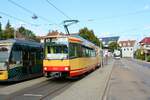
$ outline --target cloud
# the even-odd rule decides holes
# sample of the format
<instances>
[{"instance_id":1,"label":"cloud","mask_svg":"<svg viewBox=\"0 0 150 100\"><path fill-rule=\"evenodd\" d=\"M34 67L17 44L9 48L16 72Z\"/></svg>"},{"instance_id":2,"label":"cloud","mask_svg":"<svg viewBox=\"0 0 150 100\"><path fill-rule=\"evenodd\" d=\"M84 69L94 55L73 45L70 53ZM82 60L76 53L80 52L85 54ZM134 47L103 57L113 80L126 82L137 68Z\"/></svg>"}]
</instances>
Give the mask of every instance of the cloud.
<instances>
[{"instance_id":1,"label":"cloud","mask_svg":"<svg viewBox=\"0 0 150 100\"><path fill-rule=\"evenodd\" d=\"M150 9L150 6L149 5L145 5L144 8L144 10L146 10Z\"/></svg>"}]
</instances>

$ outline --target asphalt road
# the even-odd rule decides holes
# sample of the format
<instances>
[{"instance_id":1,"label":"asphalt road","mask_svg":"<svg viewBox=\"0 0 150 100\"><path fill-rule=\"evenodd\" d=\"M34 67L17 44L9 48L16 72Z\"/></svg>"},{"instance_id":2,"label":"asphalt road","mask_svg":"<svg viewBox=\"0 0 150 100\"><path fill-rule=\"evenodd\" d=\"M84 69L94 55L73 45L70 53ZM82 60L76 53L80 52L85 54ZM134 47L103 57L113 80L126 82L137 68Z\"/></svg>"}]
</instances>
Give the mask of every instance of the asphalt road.
<instances>
[{"instance_id":1,"label":"asphalt road","mask_svg":"<svg viewBox=\"0 0 150 100\"><path fill-rule=\"evenodd\" d=\"M4 82L0 82L0 89L3 88L13 85L14 85L18 83L12 83Z\"/></svg>"},{"instance_id":2,"label":"asphalt road","mask_svg":"<svg viewBox=\"0 0 150 100\"><path fill-rule=\"evenodd\" d=\"M150 100L150 64L148 63L143 62L135 60L129 59L120 59L122 60L117 60L115 61L115 65L113 69L112 74L110 79L109 84L107 91L107 100Z\"/></svg>"},{"instance_id":3,"label":"asphalt road","mask_svg":"<svg viewBox=\"0 0 150 100\"><path fill-rule=\"evenodd\" d=\"M35 85L31 87L26 88L17 92L13 93L9 95L0 95L0 100L48 100L45 98L49 97L49 99L62 92L66 89L70 87L74 82L72 81L67 80L63 79L55 80L57 79L50 79L48 80L43 82Z\"/></svg>"},{"instance_id":4,"label":"asphalt road","mask_svg":"<svg viewBox=\"0 0 150 100\"><path fill-rule=\"evenodd\" d=\"M150 68L150 62L146 62L137 60L132 59L128 59L128 60L132 60L133 62L138 64L144 67Z\"/></svg>"}]
</instances>

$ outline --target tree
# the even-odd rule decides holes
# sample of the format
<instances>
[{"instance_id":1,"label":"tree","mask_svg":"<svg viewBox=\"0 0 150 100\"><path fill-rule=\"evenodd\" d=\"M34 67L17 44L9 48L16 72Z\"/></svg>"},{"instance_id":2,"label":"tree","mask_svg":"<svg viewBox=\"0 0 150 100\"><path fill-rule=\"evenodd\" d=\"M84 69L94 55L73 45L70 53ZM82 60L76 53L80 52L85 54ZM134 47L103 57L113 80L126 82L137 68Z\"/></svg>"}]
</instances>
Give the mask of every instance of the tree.
<instances>
[{"instance_id":1,"label":"tree","mask_svg":"<svg viewBox=\"0 0 150 100\"><path fill-rule=\"evenodd\" d=\"M8 21L5 27L5 29L3 35L4 40L5 39L14 38L14 33L15 31L13 27L12 28L9 21Z\"/></svg>"},{"instance_id":2,"label":"tree","mask_svg":"<svg viewBox=\"0 0 150 100\"><path fill-rule=\"evenodd\" d=\"M21 27L17 29L16 34L17 32L17 38L21 38L30 39L36 40L36 37L34 33L30 30L25 28L26 27L21 26Z\"/></svg>"},{"instance_id":3,"label":"tree","mask_svg":"<svg viewBox=\"0 0 150 100\"><path fill-rule=\"evenodd\" d=\"M64 33L60 32L56 31L58 30L53 30L47 34L47 36L58 35L62 35Z\"/></svg>"},{"instance_id":4,"label":"tree","mask_svg":"<svg viewBox=\"0 0 150 100\"><path fill-rule=\"evenodd\" d=\"M90 41L96 45L98 46L102 46L100 45L102 44L99 40L95 35L93 30L89 30L86 26L85 28L79 30L79 35L85 39L89 40Z\"/></svg>"},{"instance_id":5,"label":"tree","mask_svg":"<svg viewBox=\"0 0 150 100\"><path fill-rule=\"evenodd\" d=\"M30 30L25 28L25 27L22 26L20 27L16 30L12 27L9 21L8 21L6 25L4 30L2 30L1 26L1 22L0 25L0 39L7 39L14 38L14 32L16 32L16 37L18 38L22 38L32 40L30 39L34 40L39 41L39 38L38 40L34 33Z\"/></svg>"},{"instance_id":6,"label":"tree","mask_svg":"<svg viewBox=\"0 0 150 100\"><path fill-rule=\"evenodd\" d=\"M115 49L120 49L119 44L116 42L112 42L108 44L108 47L110 52L114 52Z\"/></svg>"},{"instance_id":7,"label":"tree","mask_svg":"<svg viewBox=\"0 0 150 100\"><path fill-rule=\"evenodd\" d=\"M0 39L2 39L3 32L2 29L2 24L0 22Z\"/></svg>"}]
</instances>

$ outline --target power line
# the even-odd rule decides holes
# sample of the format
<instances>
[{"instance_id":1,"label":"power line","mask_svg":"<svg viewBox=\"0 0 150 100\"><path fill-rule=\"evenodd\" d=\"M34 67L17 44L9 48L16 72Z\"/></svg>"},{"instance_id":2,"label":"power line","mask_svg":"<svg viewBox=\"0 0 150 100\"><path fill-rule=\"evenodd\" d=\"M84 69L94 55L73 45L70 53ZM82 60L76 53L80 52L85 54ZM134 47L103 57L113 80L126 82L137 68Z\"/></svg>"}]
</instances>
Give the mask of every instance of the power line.
<instances>
[{"instance_id":1,"label":"power line","mask_svg":"<svg viewBox=\"0 0 150 100\"><path fill-rule=\"evenodd\" d=\"M9 2L17 6L27 12L30 13L34 14L35 13L26 8L22 6L11 0L8 0Z\"/></svg>"},{"instance_id":2,"label":"power line","mask_svg":"<svg viewBox=\"0 0 150 100\"><path fill-rule=\"evenodd\" d=\"M13 16L6 13L0 11L0 13L6 16L19 21L29 24L33 26L39 26L39 25L31 23L28 22L24 20Z\"/></svg>"},{"instance_id":3,"label":"power line","mask_svg":"<svg viewBox=\"0 0 150 100\"><path fill-rule=\"evenodd\" d=\"M130 12L118 15L109 16L105 17L103 17L100 19L91 19L85 20L89 22L95 21L109 19L113 19L123 17L130 16L138 14L146 13L150 12L150 10L138 10L140 11Z\"/></svg>"},{"instance_id":4,"label":"power line","mask_svg":"<svg viewBox=\"0 0 150 100\"><path fill-rule=\"evenodd\" d=\"M39 15L37 16L38 15L34 12L22 6L15 2L11 0L8 0L9 2L16 6L29 13L34 15L36 18L35 19L39 17L41 19L47 22L49 22L49 20L48 19L44 17ZM57 25L58 27L62 27L61 26L55 23L51 22L52 24L50 25L54 24L52 25Z\"/></svg>"},{"instance_id":5,"label":"power line","mask_svg":"<svg viewBox=\"0 0 150 100\"><path fill-rule=\"evenodd\" d=\"M36 14L30 10L22 6L11 0L8 0L9 2L18 7L31 14L33 14L38 15ZM48 21L50 20L47 20L47 19L40 16L38 16L42 18L41 19L47 22Z\"/></svg>"},{"instance_id":6,"label":"power line","mask_svg":"<svg viewBox=\"0 0 150 100\"><path fill-rule=\"evenodd\" d=\"M48 0L46 0L48 4L55 8L55 9L67 18L69 19L73 19L70 17L57 7Z\"/></svg>"},{"instance_id":7,"label":"power line","mask_svg":"<svg viewBox=\"0 0 150 100\"><path fill-rule=\"evenodd\" d=\"M48 0L46 0L48 4L55 8L57 11L70 20L71 20L73 19L66 14L66 13L61 10ZM78 24L76 25L80 28L81 28Z\"/></svg>"}]
</instances>

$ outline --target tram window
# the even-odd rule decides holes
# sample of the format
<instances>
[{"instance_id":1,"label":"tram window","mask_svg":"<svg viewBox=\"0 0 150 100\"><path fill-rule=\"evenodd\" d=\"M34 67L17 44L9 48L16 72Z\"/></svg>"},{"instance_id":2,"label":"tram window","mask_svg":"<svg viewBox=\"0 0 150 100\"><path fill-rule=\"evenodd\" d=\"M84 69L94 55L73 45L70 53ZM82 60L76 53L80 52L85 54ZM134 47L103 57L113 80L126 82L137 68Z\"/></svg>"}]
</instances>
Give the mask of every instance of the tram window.
<instances>
[{"instance_id":1,"label":"tram window","mask_svg":"<svg viewBox=\"0 0 150 100\"><path fill-rule=\"evenodd\" d=\"M0 47L0 52L7 52L9 50L5 47Z\"/></svg>"},{"instance_id":2,"label":"tram window","mask_svg":"<svg viewBox=\"0 0 150 100\"><path fill-rule=\"evenodd\" d=\"M83 46L82 48L82 55L83 57L86 56L86 51L84 50L86 50Z\"/></svg>"},{"instance_id":3,"label":"tram window","mask_svg":"<svg viewBox=\"0 0 150 100\"><path fill-rule=\"evenodd\" d=\"M65 45L61 45L59 46L48 46L47 49L48 53L64 53L64 54L68 53L68 47Z\"/></svg>"},{"instance_id":4,"label":"tram window","mask_svg":"<svg viewBox=\"0 0 150 100\"><path fill-rule=\"evenodd\" d=\"M62 49L63 53L68 53L68 49L67 46L62 46Z\"/></svg>"},{"instance_id":5,"label":"tram window","mask_svg":"<svg viewBox=\"0 0 150 100\"><path fill-rule=\"evenodd\" d=\"M70 44L69 53L69 57L74 57L75 56L74 49L72 44Z\"/></svg>"},{"instance_id":6,"label":"tram window","mask_svg":"<svg viewBox=\"0 0 150 100\"><path fill-rule=\"evenodd\" d=\"M92 56L92 50L89 50L89 54L91 58Z\"/></svg>"},{"instance_id":7,"label":"tram window","mask_svg":"<svg viewBox=\"0 0 150 100\"><path fill-rule=\"evenodd\" d=\"M43 59L43 55L42 50L37 52L36 53L36 59L41 60Z\"/></svg>"},{"instance_id":8,"label":"tram window","mask_svg":"<svg viewBox=\"0 0 150 100\"><path fill-rule=\"evenodd\" d=\"M77 44L77 55L78 57L82 57L82 49L80 44Z\"/></svg>"},{"instance_id":9,"label":"tram window","mask_svg":"<svg viewBox=\"0 0 150 100\"><path fill-rule=\"evenodd\" d=\"M51 52L50 46L47 46L47 49L48 53L52 53Z\"/></svg>"},{"instance_id":10,"label":"tram window","mask_svg":"<svg viewBox=\"0 0 150 100\"><path fill-rule=\"evenodd\" d=\"M69 54L69 56L70 58L77 57L77 45L72 43L70 43Z\"/></svg>"},{"instance_id":11,"label":"tram window","mask_svg":"<svg viewBox=\"0 0 150 100\"><path fill-rule=\"evenodd\" d=\"M53 48L54 52L55 53L62 53L62 47L60 46L56 46Z\"/></svg>"},{"instance_id":12,"label":"tram window","mask_svg":"<svg viewBox=\"0 0 150 100\"><path fill-rule=\"evenodd\" d=\"M20 51L13 51L12 54L12 60L15 61L20 61L22 58L22 52Z\"/></svg>"},{"instance_id":13,"label":"tram window","mask_svg":"<svg viewBox=\"0 0 150 100\"><path fill-rule=\"evenodd\" d=\"M91 57L92 55L92 50L90 48L82 46L82 52L84 57Z\"/></svg>"},{"instance_id":14,"label":"tram window","mask_svg":"<svg viewBox=\"0 0 150 100\"><path fill-rule=\"evenodd\" d=\"M29 54L30 61L29 59L30 62L29 63L30 66L34 66L36 63L36 53L35 52L32 52L30 53Z\"/></svg>"},{"instance_id":15,"label":"tram window","mask_svg":"<svg viewBox=\"0 0 150 100\"><path fill-rule=\"evenodd\" d=\"M89 57L89 51L87 47L86 50L86 57Z\"/></svg>"},{"instance_id":16,"label":"tram window","mask_svg":"<svg viewBox=\"0 0 150 100\"><path fill-rule=\"evenodd\" d=\"M13 67L17 67L22 65L19 64L22 64L22 52L20 51L12 51L12 53L10 59L10 66L9 64L10 68Z\"/></svg>"}]
</instances>

